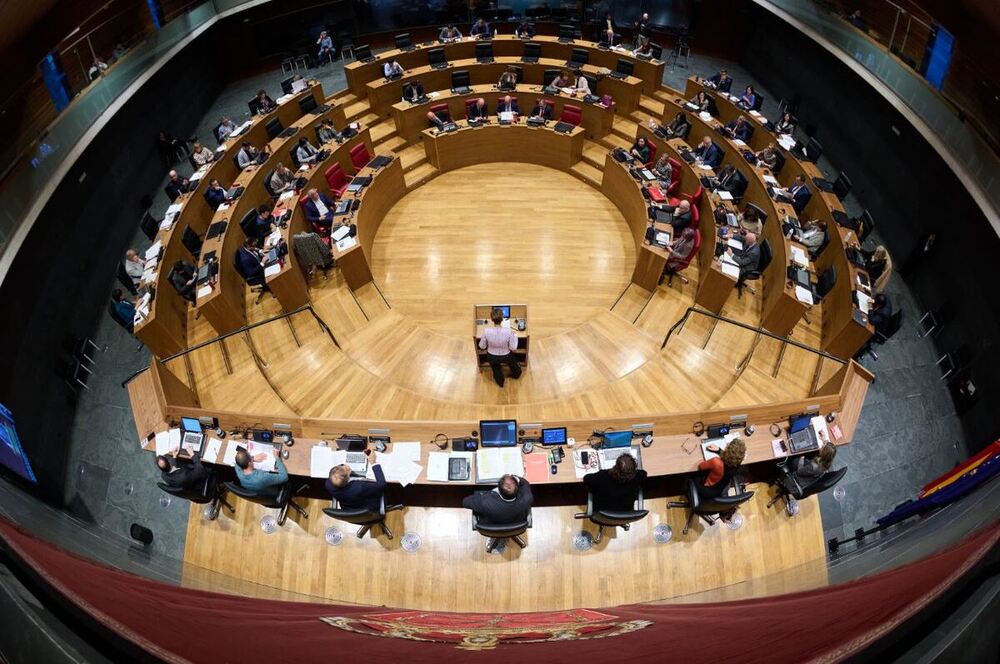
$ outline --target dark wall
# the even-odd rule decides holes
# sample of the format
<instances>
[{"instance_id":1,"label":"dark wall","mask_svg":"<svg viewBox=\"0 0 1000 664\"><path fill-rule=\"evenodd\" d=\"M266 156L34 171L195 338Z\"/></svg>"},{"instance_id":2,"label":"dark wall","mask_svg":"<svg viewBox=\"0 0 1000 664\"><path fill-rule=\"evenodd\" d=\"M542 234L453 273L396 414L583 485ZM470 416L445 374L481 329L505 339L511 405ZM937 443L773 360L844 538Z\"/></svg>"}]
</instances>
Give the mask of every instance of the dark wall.
<instances>
[{"instance_id":1,"label":"dark wall","mask_svg":"<svg viewBox=\"0 0 1000 664\"><path fill-rule=\"evenodd\" d=\"M217 62L216 53L225 51L217 26L200 37L158 72L116 115L83 154L47 204L24 243L0 289L0 301L6 320L0 331L0 400L11 408L17 420L19 433L39 480L42 497L60 502L65 471L65 458L74 410L70 391L60 376L67 337L89 335L106 310L118 260L135 234L141 213L139 201L143 193L153 193L167 172L156 148L155 135L161 128L179 135L189 135L225 84L225 66L203 67L205 61Z\"/></svg>"},{"instance_id":2,"label":"dark wall","mask_svg":"<svg viewBox=\"0 0 1000 664\"><path fill-rule=\"evenodd\" d=\"M1000 431L1000 409L995 407L1000 386L1000 356L992 348L1000 337L999 294L994 286L1000 239L972 198L937 153L889 102L875 92L863 79L810 38L758 6L749 16L748 39L741 60L753 76L776 95L787 96L797 92L801 97L800 125L816 124L818 138L832 164L848 172L859 200L872 212L879 233L924 311L942 309L947 323L935 340L940 352L958 352L977 391L974 400L956 399L970 445L975 448L992 441ZM938 235L933 251L921 259L912 259L927 235ZM904 325L913 326L917 321L904 320Z\"/></svg>"}]
</instances>

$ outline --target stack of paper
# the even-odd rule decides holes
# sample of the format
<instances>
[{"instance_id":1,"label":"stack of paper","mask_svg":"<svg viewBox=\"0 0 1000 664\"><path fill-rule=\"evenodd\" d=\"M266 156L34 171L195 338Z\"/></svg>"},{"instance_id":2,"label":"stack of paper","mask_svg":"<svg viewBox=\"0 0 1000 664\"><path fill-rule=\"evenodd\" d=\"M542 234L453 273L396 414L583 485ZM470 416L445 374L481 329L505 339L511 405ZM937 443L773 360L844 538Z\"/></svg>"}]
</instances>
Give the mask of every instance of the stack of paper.
<instances>
[{"instance_id":1,"label":"stack of paper","mask_svg":"<svg viewBox=\"0 0 1000 664\"><path fill-rule=\"evenodd\" d=\"M267 472L274 472L276 467L277 451L275 444L251 441L246 442L248 452L254 459L254 468ZM263 460L258 460L257 456L263 454L264 456Z\"/></svg>"},{"instance_id":2,"label":"stack of paper","mask_svg":"<svg viewBox=\"0 0 1000 664\"><path fill-rule=\"evenodd\" d=\"M868 315L870 308L871 299L864 293L860 291L856 291L858 302L859 309L865 314Z\"/></svg>"},{"instance_id":3,"label":"stack of paper","mask_svg":"<svg viewBox=\"0 0 1000 664\"><path fill-rule=\"evenodd\" d=\"M740 269L738 265L732 261L727 259L724 254L721 260L721 269L723 273L734 278L738 278L740 273Z\"/></svg>"},{"instance_id":4,"label":"stack of paper","mask_svg":"<svg viewBox=\"0 0 1000 664\"><path fill-rule=\"evenodd\" d=\"M206 297L211 294L212 290L212 286L210 284L206 284L202 286L197 290L196 298L201 298Z\"/></svg>"},{"instance_id":5,"label":"stack of paper","mask_svg":"<svg viewBox=\"0 0 1000 664\"><path fill-rule=\"evenodd\" d=\"M398 483L404 487L415 482L423 469L419 464L406 457L406 453L392 452L394 453L376 453L376 463L380 466L387 481ZM374 471L370 465L366 476L370 479L374 479Z\"/></svg>"},{"instance_id":6,"label":"stack of paper","mask_svg":"<svg viewBox=\"0 0 1000 664\"><path fill-rule=\"evenodd\" d=\"M800 247L793 245L791 247L792 261L799 266L803 268L807 268L809 264L808 256L804 250Z\"/></svg>"},{"instance_id":7,"label":"stack of paper","mask_svg":"<svg viewBox=\"0 0 1000 664\"><path fill-rule=\"evenodd\" d=\"M217 212L222 211L228 210L230 206L228 203L223 203L217 208L216 209Z\"/></svg>"},{"instance_id":8,"label":"stack of paper","mask_svg":"<svg viewBox=\"0 0 1000 664\"><path fill-rule=\"evenodd\" d=\"M291 99L295 96L292 94L287 94L279 97L275 100L276 104L279 105L283 104Z\"/></svg>"},{"instance_id":9,"label":"stack of paper","mask_svg":"<svg viewBox=\"0 0 1000 664\"><path fill-rule=\"evenodd\" d=\"M279 197L279 201L285 201L289 200L295 196L295 190L290 190L282 193Z\"/></svg>"},{"instance_id":10,"label":"stack of paper","mask_svg":"<svg viewBox=\"0 0 1000 664\"><path fill-rule=\"evenodd\" d=\"M212 463L218 463L218 456L222 446L222 442L219 438L210 437L207 442L203 447L202 459L207 462Z\"/></svg>"},{"instance_id":11,"label":"stack of paper","mask_svg":"<svg viewBox=\"0 0 1000 664\"><path fill-rule=\"evenodd\" d=\"M507 474L522 476L524 472L524 468L519 447L501 447L499 448L480 448L476 453L476 474L479 481L498 479Z\"/></svg>"},{"instance_id":12,"label":"stack of paper","mask_svg":"<svg viewBox=\"0 0 1000 664\"><path fill-rule=\"evenodd\" d=\"M785 134L778 137L778 142L785 150L790 150L794 147L796 140L789 135Z\"/></svg>"},{"instance_id":13,"label":"stack of paper","mask_svg":"<svg viewBox=\"0 0 1000 664\"><path fill-rule=\"evenodd\" d=\"M335 450L326 445L315 445L310 452L310 476L317 478L324 478L328 477L330 471L336 464L333 457Z\"/></svg>"},{"instance_id":14,"label":"stack of paper","mask_svg":"<svg viewBox=\"0 0 1000 664\"><path fill-rule=\"evenodd\" d=\"M730 192L723 190L717 190L716 193L722 201L729 201L733 200L733 196Z\"/></svg>"},{"instance_id":15,"label":"stack of paper","mask_svg":"<svg viewBox=\"0 0 1000 664\"><path fill-rule=\"evenodd\" d=\"M429 452L428 457L427 472L426 476L429 481L447 482L448 480L450 453L446 452Z\"/></svg>"},{"instance_id":16,"label":"stack of paper","mask_svg":"<svg viewBox=\"0 0 1000 664\"><path fill-rule=\"evenodd\" d=\"M764 181L774 187L778 187L779 183L773 176L769 175L764 175L763 177Z\"/></svg>"},{"instance_id":17,"label":"stack of paper","mask_svg":"<svg viewBox=\"0 0 1000 664\"><path fill-rule=\"evenodd\" d=\"M240 440L230 440L227 447L223 460L224 464L232 466L235 466L235 458L238 451L238 447L246 448L246 441Z\"/></svg>"},{"instance_id":18,"label":"stack of paper","mask_svg":"<svg viewBox=\"0 0 1000 664\"><path fill-rule=\"evenodd\" d=\"M350 248L355 246L357 243L354 237L346 237L341 240L336 242L336 246L339 251L344 251Z\"/></svg>"},{"instance_id":19,"label":"stack of paper","mask_svg":"<svg viewBox=\"0 0 1000 664\"><path fill-rule=\"evenodd\" d=\"M347 225L340 226L332 232L332 237L335 242L338 242L343 239L348 235L350 231L350 227Z\"/></svg>"},{"instance_id":20,"label":"stack of paper","mask_svg":"<svg viewBox=\"0 0 1000 664\"><path fill-rule=\"evenodd\" d=\"M712 117L710 113L706 111L702 111L697 115L703 120L707 122L711 121Z\"/></svg>"},{"instance_id":21,"label":"stack of paper","mask_svg":"<svg viewBox=\"0 0 1000 664\"><path fill-rule=\"evenodd\" d=\"M808 305L813 305L813 299L811 291L799 285L795 285L795 295L798 300Z\"/></svg>"},{"instance_id":22,"label":"stack of paper","mask_svg":"<svg viewBox=\"0 0 1000 664\"><path fill-rule=\"evenodd\" d=\"M159 255L162 248L162 243L158 240L150 246L145 253L145 259L148 261L152 259L157 259Z\"/></svg>"},{"instance_id":23,"label":"stack of paper","mask_svg":"<svg viewBox=\"0 0 1000 664\"><path fill-rule=\"evenodd\" d=\"M280 273L282 268L281 262L277 262L271 265L270 265L264 269L264 273L265 277L269 277Z\"/></svg>"},{"instance_id":24,"label":"stack of paper","mask_svg":"<svg viewBox=\"0 0 1000 664\"><path fill-rule=\"evenodd\" d=\"M742 147L747 145L746 144L743 140L737 138L732 140L732 142L738 146Z\"/></svg>"},{"instance_id":25,"label":"stack of paper","mask_svg":"<svg viewBox=\"0 0 1000 664\"><path fill-rule=\"evenodd\" d=\"M744 245L742 241L736 238L732 237L727 240L727 246L733 248L737 250L742 250Z\"/></svg>"},{"instance_id":26,"label":"stack of paper","mask_svg":"<svg viewBox=\"0 0 1000 664\"><path fill-rule=\"evenodd\" d=\"M158 455L164 455L172 453L175 449L179 449L181 438L181 434L180 429L176 428L166 431L157 432L154 436L156 453Z\"/></svg>"}]
</instances>

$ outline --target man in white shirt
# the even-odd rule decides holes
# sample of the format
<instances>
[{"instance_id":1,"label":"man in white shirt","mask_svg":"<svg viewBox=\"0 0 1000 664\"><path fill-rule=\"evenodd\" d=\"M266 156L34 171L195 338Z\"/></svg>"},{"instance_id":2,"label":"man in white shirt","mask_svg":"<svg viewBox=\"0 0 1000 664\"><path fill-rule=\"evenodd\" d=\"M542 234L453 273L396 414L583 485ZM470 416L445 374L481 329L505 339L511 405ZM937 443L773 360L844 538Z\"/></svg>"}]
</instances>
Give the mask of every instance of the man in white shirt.
<instances>
[{"instance_id":1,"label":"man in white shirt","mask_svg":"<svg viewBox=\"0 0 1000 664\"><path fill-rule=\"evenodd\" d=\"M125 255L124 266L127 274L135 286L138 285L144 272L144 263L137 253L135 249L129 249Z\"/></svg>"},{"instance_id":2,"label":"man in white shirt","mask_svg":"<svg viewBox=\"0 0 1000 664\"><path fill-rule=\"evenodd\" d=\"M319 154L316 148L310 144L305 137L300 138L295 152L296 158L300 164L312 164L317 161Z\"/></svg>"},{"instance_id":3,"label":"man in white shirt","mask_svg":"<svg viewBox=\"0 0 1000 664\"><path fill-rule=\"evenodd\" d=\"M397 61L394 60L386 63L383 68L384 76L387 79L403 75L405 71Z\"/></svg>"},{"instance_id":4,"label":"man in white shirt","mask_svg":"<svg viewBox=\"0 0 1000 664\"><path fill-rule=\"evenodd\" d=\"M505 380L501 365L506 364L510 369L512 378L518 379L522 372L516 356L513 351L517 349L518 341L516 333L509 326L503 326L504 319L503 314L499 309L494 309L491 313L492 326L485 328L478 347L487 351L487 359L491 367L494 379L498 386L503 387Z\"/></svg>"}]
</instances>

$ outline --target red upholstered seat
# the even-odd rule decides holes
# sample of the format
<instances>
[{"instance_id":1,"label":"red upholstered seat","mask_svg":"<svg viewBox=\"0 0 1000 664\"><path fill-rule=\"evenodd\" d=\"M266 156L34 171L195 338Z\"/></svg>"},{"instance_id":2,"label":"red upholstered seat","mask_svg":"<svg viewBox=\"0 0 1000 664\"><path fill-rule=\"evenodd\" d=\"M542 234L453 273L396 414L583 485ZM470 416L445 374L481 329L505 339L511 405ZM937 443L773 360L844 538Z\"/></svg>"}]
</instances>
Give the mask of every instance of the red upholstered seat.
<instances>
[{"instance_id":1,"label":"red upholstered seat","mask_svg":"<svg viewBox=\"0 0 1000 664\"><path fill-rule=\"evenodd\" d=\"M699 206L692 202L691 207L691 222L690 227L696 230L699 228L700 216Z\"/></svg>"},{"instance_id":2,"label":"red upholstered seat","mask_svg":"<svg viewBox=\"0 0 1000 664\"><path fill-rule=\"evenodd\" d=\"M671 181L667 191L667 196L675 196L678 194L681 180L681 171L682 165L678 160L670 156L668 160L671 166Z\"/></svg>"},{"instance_id":3,"label":"red upholstered seat","mask_svg":"<svg viewBox=\"0 0 1000 664\"><path fill-rule=\"evenodd\" d=\"M561 121L575 126L579 126L582 120L582 111L581 107L574 105L567 104L564 105L561 117Z\"/></svg>"},{"instance_id":4,"label":"red upholstered seat","mask_svg":"<svg viewBox=\"0 0 1000 664\"><path fill-rule=\"evenodd\" d=\"M693 208L699 205L703 197L704 189L700 184L693 194L681 194L682 198L689 200L692 204Z\"/></svg>"},{"instance_id":5,"label":"red upholstered seat","mask_svg":"<svg viewBox=\"0 0 1000 664\"><path fill-rule=\"evenodd\" d=\"M445 122L451 121L450 112L449 107L447 103L439 103L430 106L429 111L435 114L440 119ZM468 111L468 100L466 103L466 108Z\"/></svg>"},{"instance_id":6,"label":"red upholstered seat","mask_svg":"<svg viewBox=\"0 0 1000 664\"><path fill-rule=\"evenodd\" d=\"M368 151L367 147L364 143L360 143L350 150L350 155L353 166L354 165L356 172L359 171L367 165L371 160L371 156Z\"/></svg>"},{"instance_id":7,"label":"red upholstered seat","mask_svg":"<svg viewBox=\"0 0 1000 664\"><path fill-rule=\"evenodd\" d=\"M701 243L700 231L695 228L695 234L693 248L688 256L673 267L672 271L676 273L686 269L690 264L693 259L698 253Z\"/></svg>"},{"instance_id":8,"label":"red upholstered seat","mask_svg":"<svg viewBox=\"0 0 1000 664\"><path fill-rule=\"evenodd\" d=\"M331 191L335 197L339 199L343 195L347 188L349 183L345 173L339 163L335 163L325 170L325 178Z\"/></svg>"},{"instance_id":9,"label":"red upholstered seat","mask_svg":"<svg viewBox=\"0 0 1000 664\"><path fill-rule=\"evenodd\" d=\"M649 152L648 158L645 164L646 168L651 167L656 163L657 146L654 142L647 140L647 144Z\"/></svg>"}]
</instances>

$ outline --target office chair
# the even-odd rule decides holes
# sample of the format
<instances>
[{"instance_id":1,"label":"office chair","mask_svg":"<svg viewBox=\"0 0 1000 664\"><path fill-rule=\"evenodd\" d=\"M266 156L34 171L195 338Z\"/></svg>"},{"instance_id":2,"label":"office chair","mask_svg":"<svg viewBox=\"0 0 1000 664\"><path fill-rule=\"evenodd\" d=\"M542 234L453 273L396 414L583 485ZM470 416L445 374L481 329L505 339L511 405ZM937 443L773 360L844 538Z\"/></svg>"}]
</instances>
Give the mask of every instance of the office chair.
<instances>
[{"instance_id":1,"label":"office chair","mask_svg":"<svg viewBox=\"0 0 1000 664\"><path fill-rule=\"evenodd\" d=\"M427 50L428 65L435 69L447 68L448 63L443 46Z\"/></svg>"},{"instance_id":2,"label":"office chair","mask_svg":"<svg viewBox=\"0 0 1000 664\"><path fill-rule=\"evenodd\" d=\"M475 57L478 63L484 64L493 62L494 60L492 43L487 42L485 43L477 43L475 46Z\"/></svg>"},{"instance_id":3,"label":"office chair","mask_svg":"<svg viewBox=\"0 0 1000 664\"><path fill-rule=\"evenodd\" d=\"M236 482L224 482L225 489L233 494L250 502L256 503L268 508L280 510L277 520L278 525L282 526L286 521L288 509L292 508L302 516L308 519L308 513L292 500L291 482L287 482L279 486L268 487L258 492L246 489ZM302 485L299 490L305 489L307 485Z\"/></svg>"},{"instance_id":4,"label":"office chair","mask_svg":"<svg viewBox=\"0 0 1000 664\"><path fill-rule=\"evenodd\" d=\"M665 192L668 197L674 197L678 194L681 181L682 167L680 161L672 157L668 157L668 160L671 166L671 180L667 191Z\"/></svg>"},{"instance_id":5,"label":"office chair","mask_svg":"<svg viewBox=\"0 0 1000 664\"><path fill-rule=\"evenodd\" d=\"M266 191L271 198L276 199L278 196L271 185L271 180L276 170L270 170L265 176L263 184Z\"/></svg>"},{"instance_id":6,"label":"office chair","mask_svg":"<svg viewBox=\"0 0 1000 664\"><path fill-rule=\"evenodd\" d=\"M767 508L771 508L773 504L779 500L784 500L789 516L794 516L791 505L791 500L798 501L830 489L840 481L847 472L847 467L835 471L831 470L826 472L814 481L804 487L800 487L794 476L793 464L797 469L797 462L793 463L793 459L786 459L785 463L778 463L779 475L773 484L777 487L778 492L767 504Z\"/></svg>"},{"instance_id":7,"label":"office chair","mask_svg":"<svg viewBox=\"0 0 1000 664\"><path fill-rule=\"evenodd\" d=\"M263 298L264 294L267 290L266 277L262 274L261 276L249 277L243 270L239 259L238 248L233 257L233 262L235 270L244 280L250 288L251 292L258 293L254 304L259 304Z\"/></svg>"},{"instance_id":8,"label":"office chair","mask_svg":"<svg viewBox=\"0 0 1000 664\"><path fill-rule=\"evenodd\" d=\"M650 43L650 52L651 58L655 60L662 61L663 59L663 46L656 43Z\"/></svg>"},{"instance_id":9,"label":"office chair","mask_svg":"<svg viewBox=\"0 0 1000 664\"><path fill-rule=\"evenodd\" d=\"M169 494L197 504L210 504L209 520L214 520L218 515L223 505L233 514L236 510L226 499L226 488L219 480L213 468L205 468L206 476L202 482L190 488L174 487L160 481L156 485L163 491Z\"/></svg>"},{"instance_id":10,"label":"office chair","mask_svg":"<svg viewBox=\"0 0 1000 664\"><path fill-rule=\"evenodd\" d=\"M823 153L822 145L814 138L811 136L804 146L798 141L791 151L793 155L800 160L816 162Z\"/></svg>"},{"instance_id":11,"label":"office chair","mask_svg":"<svg viewBox=\"0 0 1000 664\"><path fill-rule=\"evenodd\" d=\"M873 336L863 348L855 356L858 360L866 354L870 354L875 362L878 360L878 356L873 347L874 344L882 345L898 332L901 327L902 309L897 309L891 316L886 326L883 331L876 330Z\"/></svg>"},{"instance_id":12,"label":"office chair","mask_svg":"<svg viewBox=\"0 0 1000 664\"><path fill-rule=\"evenodd\" d=\"M643 519L648 513L643 504L643 492L640 487L634 509L625 511L616 511L594 510L592 492L588 491L586 512L574 514L576 519L588 519L593 523L598 525L598 532L593 541L594 545L601 541L605 527L614 528L621 527L627 531L632 523Z\"/></svg>"},{"instance_id":13,"label":"office chair","mask_svg":"<svg viewBox=\"0 0 1000 664\"><path fill-rule=\"evenodd\" d=\"M289 156L293 166L292 170L296 170L302 165L296 154L297 150L297 144L291 149L289 151Z\"/></svg>"},{"instance_id":14,"label":"office chair","mask_svg":"<svg viewBox=\"0 0 1000 664\"><path fill-rule=\"evenodd\" d=\"M681 198L689 201L693 210L700 205L704 194L704 187L700 183L694 193L688 194L681 193Z\"/></svg>"},{"instance_id":15,"label":"office chair","mask_svg":"<svg viewBox=\"0 0 1000 664\"><path fill-rule=\"evenodd\" d=\"M565 63L568 68L577 69L589 63L589 51L583 48L573 47L571 54L571 59Z\"/></svg>"},{"instance_id":16,"label":"office chair","mask_svg":"<svg viewBox=\"0 0 1000 664\"><path fill-rule=\"evenodd\" d=\"M664 274L668 279L668 287L672 285L672 280L675 275L679 277L684 284L689 284L689 279L680 273L687 268L698 253L701 245L701 238L699 229L695 229L694 243L691 252L686 259L683 259L674 269L665 268ZM662 274L659 283L662 284L663 278Z\"/></svg>"},{"instance_id":17,"label":"office chair","mask_svg":"<svg viewBox=\"0 0 1000 664\"><path fill-rule=\"evenodd\" d=\"M537 63L541 55L541 46L539 43L531 42L526 42L524 45L524 53L521 59L522 62L529 63Z\"/></svg>"},{"instance_id":18,"label":"office chair","mask_svg":"<svg viewBox=\"0 0 1000 664\"><path fill-rule=\"evenodd\" d=\"M755 91L755 102L750 110L761 111L764 101L764 97L760 93Z\"/></svg>"},{"instance_id":19,"label":"office chair","mask_svg":"<svg viewBox=\"0 0 1000 664\"><path fill-rule=\"evenodd\" d=\"M356 509L342 509L334 499L331 507L322 509L324 513L331 518L362 526L356 534L359 539L369 532L373 526L377 526L388 539L393 540L393 533L385 523L386 513L393 511L402 510L403 504L385 506L384 493L380 500L380 508L378 512L372 512L364 508Z\"/></svg>"},{"instance_id":20,"label":"office chair","mask_svg":"<svg viewBox=\"0 0 1000 664\"><path fill-rule=\"evenodd\" d=\"M339 163L335 163L325 170L324 175L331 192L339 200L346 191L349 184L347 177Z\"/></svg>"},{"instance_id":21,"label":"office chair","mask_svg":"<svg viewBox=\"0 0 1000 664\"><path fill-rule=\"evenodd\" d=\"M125 329L128 333L132 334L134 330L134 321L130 320L126 321L120 316L113 300L109 300L107 307L110 316L118 325Z\"/></svg>"},{"instance_id":22,"label":"office chair","mask_svg":"<svg viewBox=\"0 0 1000 664\"><path fill-rule=\"evenodd\" d=\"M855 222L857 225L856 231L858 235L859 242L863 243L875 228L875 223L869 210L865 209L856 219Z\"/></svg>"},{"instance_id":23,"label":"office chair","mask_svg":"<svg viewBox=\"0 0 1000 664\"><path fill-rule=\"evenodd\" d=\"M648 158L644 165L648 168L652 167L656 162L656 157L658 149L656 143L652 141L647 141L648 153Z\"/></svg>"},{"instance_id":24,"label":"office chair","mask_svg":"<svg viewBox=\"0 0 1000 664\"><path fill-rule=\"evenodd\" d=\"M837 196L839 200L843 201L852 188L851 181L844 171L840 171L835 181L832 182L823 178L813 178L813 181L817 188L826 193L833 193Z\"/></svg>"},{"instance_id":25,"label":"office chair","mask_svg":"<svg viewBox=\"0 0 1000 664\"><path fill-rule=\"evenodd\" d=\"M807 323L811 324L811 319L809 313L814 305L821 302L834 286L836 282L837 276L835 265L831 265L821 273L816 283L811 289L813 301L813 305L809 306L803 316Z\"/></svg>"},{"instance_id":26,"label":"office chair","mask_svg":"<svg viewBox=\"0 0 1000 664\"><path fill-rule=\"evenodd\" d=\"M672 501L668 502L668 508L688 508L690 513L682 532L685 536L700 516L709 525L714 525L716 520L715 515L737 509L739 505L743 504L753 497L754 491L742 493L732 496L724 495L713 499L703 500L698 492L697 484L695 479L689 478L687 482L687 501ZM730 487L734 486L731 482Z\"/></svg>"},{"instance_id":27,"label":"office chair","mask_svg":"<svg viewBox=\"0 0 1000 664\"><path fill-rule=\"evenodd\" d=\"M542 80L543 87L548 88L559 75L560 73L558 69L544 69L543 72L543 82Z\"/></svg>"},{"instance_id":28,"label":"office chair","mask_svg":"<svg viewBox=\"0 0 1000 664\"><path fill-rule=\"evenodd\" d=\"M451 92L460 93L468 92L471 85L470 75L468 70L457 70L451 73Z\"/></svg>"},{"instance_id":29,"label":"office chair","mask_svg":"<svg viewBox=\"0 0 1000 664\"><path fill-rule=\"evenodd\" d=\"M364 168L372 159L365 143L359 143L359 144L350 149L350 158L357 172Z\"/></svg>"},{"instance_id":30,"label":"office chair","mask_svg":"<svg viewBox=\"0 0 1000 664\"><path fill-rule=\"evenodd\" d=\"M154 217L149 209L144 212L140 222L140 228L144 235L151 241L155 239L159 231L159 226L162 220L159 220Z\"/></svg>"},{"instance_id":31,"label":"office chair","mask_svg":"<svg viewBox=\"0 0 1000 664\"><path fill-rule=\"evenodd\" d=\"M564 105L560 120L561 121L578 127L582 121L582 108L575 105L566 104ZM656 147L651 144L650 145L651 150Z\"/></svg>"},{"instance_id":32,"label":"office chair","mask_svg":"<svg viewBox=\"0 0 1000 664\"><path fill-rule=\"evenodd\" d=\"M527 544L521 536L532 526L532 517L530 509L525 521L505 524L498 524L482 521L476 513L472 512L472 529L488 539L486 551L491 554L504 540L511 539L521 548L525 548Z\"/></svg>"},{"instance_id":33,"label":"office chair","mask_svg":"<svg viewBox=\"0 0 1000 664\"><path fill-rule=\"evenodd\" d=\"M760 241L760 257L757 269L746 272L741 271L735 286L738 292L738 298L742 297L743 288L749 289L752 294L756 294L756 289L752 286L746 284L747 281L758 280L771 262L773 255L767 239Z\"/></svg>"},{"instance_id":34,"label":"office chair","mask_svg":"<svg viewBox=\"0 0 1000 664\"><path fill-rule=\"evenodd\" d=\"M200 258L200 251L203 243L202 239L189 225L185 225L181 240L184 247L189 251L196 261Z\"/></svg>"},{"instance_id":35,"label":"office chair","mask_svg":"<svg viewBox=\"0 0 1000 664\"><path fill-rule=\"evenodd\" d=\"M618 59L615 72L625 77L627 77L632 75L634 71L634 64L630 61L622 59Z\"/></svg>"},{"instance_id":36,"label":"office chair","mask_svg":"<svg viewBox=\"0 0 1000 664\"><path fill-rule=\"evenodd\" d=\"M253 233L252 225L256 221L257 213L255 209L250 209L239 222L239 225L241 229L247 237L251 237Z\"/></svg>"}]
</instances>

